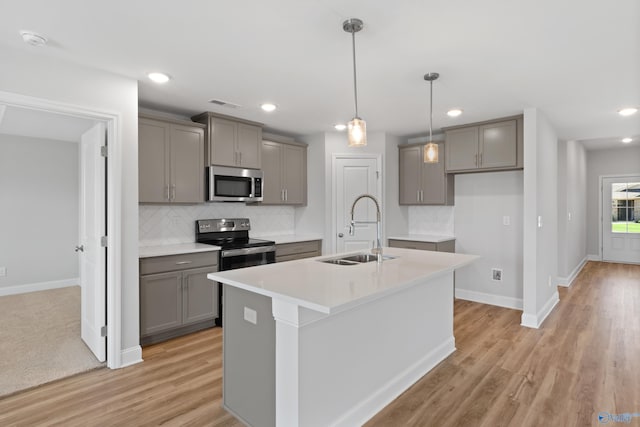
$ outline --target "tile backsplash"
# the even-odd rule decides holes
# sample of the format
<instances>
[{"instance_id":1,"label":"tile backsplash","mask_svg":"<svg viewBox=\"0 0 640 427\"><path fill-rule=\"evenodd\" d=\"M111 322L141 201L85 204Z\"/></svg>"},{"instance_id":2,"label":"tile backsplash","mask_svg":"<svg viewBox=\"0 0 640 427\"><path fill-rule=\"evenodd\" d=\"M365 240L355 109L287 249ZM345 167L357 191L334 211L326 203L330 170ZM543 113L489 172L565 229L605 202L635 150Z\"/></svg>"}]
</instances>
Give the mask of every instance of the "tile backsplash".
<instances>
[{"instance_id":1,"label":"tile backsplash","mask_svg":"<svg viewBox=\"0 0 640 427\"><path fill-rule=\"evenodd\" d=\"M200 205L139 205L139 245L144 246L150 246L168 244L189 243L195 241L195 220L200 219L223 218L241 218L248 217L251 221L251 228L250 235L254 237L293 234L295 229L295 212L294 207L286 206L249 206L239 203L213 203Z\"/></svg>"},{"instance_id":2,"label":"tile backsplash","mask_svg":"<svg viewBox=\"0 0 640 427\"><path fill-rule=\"evenodd\" d=\"M444 235L454 235L454 206L410 206L408 212L409 234L421 234Z\"/></svg>"}]
</instances>

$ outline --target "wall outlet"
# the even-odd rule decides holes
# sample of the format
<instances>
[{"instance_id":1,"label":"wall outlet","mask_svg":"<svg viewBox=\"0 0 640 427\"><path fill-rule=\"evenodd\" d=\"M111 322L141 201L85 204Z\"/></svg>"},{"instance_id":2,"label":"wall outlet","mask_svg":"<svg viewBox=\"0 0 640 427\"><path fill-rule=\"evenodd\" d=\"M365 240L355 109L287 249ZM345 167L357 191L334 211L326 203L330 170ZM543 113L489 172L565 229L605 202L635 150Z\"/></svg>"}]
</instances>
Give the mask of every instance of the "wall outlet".
<instances>
[{"instance_id":1,"label":"wall outlet","mask_svg":"<svg viewBox=\"0 0 640 427\"><path fill-rule=\"evenodd\" d=\"M244 320L253 324L257 324L257 312L254 310L247 307L244 307Z\"/></svg>"},{"instance_id":2,"label":"wall outlet","mask_svg":"<svg viewBox=\"0 0 640 427\"><path fill-rule=\"evenodd\" d=\"M502 276L503 270L501 269L496 268L492 268L492 280L496 281L500 281L502 280Z\"/></svg>"},{"instance_id":3,"label":"wall outlet","mask_svg":"<svg viewBox=\"0 0 640 427\"><path fill-rule=\"evenodd\" d=\"M6 276L7 272L6 271L6 267L2 266L4 267L0 267L0 277L2 277Z\"/></svg>"}]
</instances>

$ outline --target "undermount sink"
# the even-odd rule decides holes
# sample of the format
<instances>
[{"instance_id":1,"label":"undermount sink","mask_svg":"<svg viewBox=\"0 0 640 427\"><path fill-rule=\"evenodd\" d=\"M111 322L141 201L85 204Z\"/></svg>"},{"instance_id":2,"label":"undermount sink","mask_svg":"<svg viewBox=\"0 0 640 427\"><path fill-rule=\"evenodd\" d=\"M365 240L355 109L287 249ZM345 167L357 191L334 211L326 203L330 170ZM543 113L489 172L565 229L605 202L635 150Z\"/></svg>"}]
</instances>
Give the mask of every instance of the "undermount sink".
<instances>
[{"instance_id":1,"label":"undermount sink","mask_svg":"<svg viewBox=\"0 0 640 427\"><path fill-rule=\"evenodd\" d=\"M377 255L373 254L354 254L356 255L343 256L345 257L320 260L317 261L338 265L357 265L363 263L371 262L377 260ZM385 260L394 259L395 257L383 255L383 261Z\"/></svg>"}]
</instances>

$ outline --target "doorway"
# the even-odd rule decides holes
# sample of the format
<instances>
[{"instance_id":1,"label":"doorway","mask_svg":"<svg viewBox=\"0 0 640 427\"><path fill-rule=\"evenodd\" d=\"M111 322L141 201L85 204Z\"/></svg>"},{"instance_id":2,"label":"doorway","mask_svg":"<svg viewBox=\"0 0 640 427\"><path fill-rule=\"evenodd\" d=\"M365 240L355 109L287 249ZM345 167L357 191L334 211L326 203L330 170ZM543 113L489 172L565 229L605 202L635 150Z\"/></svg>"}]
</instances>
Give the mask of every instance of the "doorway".
<instances>
[{"instance_id":1,"label":"doorway","mask_svg":"<svg viewBox=\"0 0 640 427\"><path fill-rule=\"evenodd\" d=\"M368 250L375 244L376 236L376 206L371 200L365 199L358 203L354 212L354 218L358 221L367 221L373 223L361 224L356 224L353 235L348 234L351 217L351 208L353 203L358 196L364 194L371 194L382 204L381 165L381 155L371 154L354 155L344 154L334 154L332 159L333 173L333 228L331 247L338 253L347 251Z\"/></svg>"},{"instance_id":2,"label":"doorway","mask_svg":"<svg viewBox=\"0 0 640 427\"><path fill-rule=\"evenodd\" d=\"M103 112L67 104L0 91L0 105L6 108L21 108L37 113L65 117L71 120L88 121L93 125L100 123L103 129L99 132L109 143L104 153L112 157L106 165L101 179L103 185L98 185L102 190L102 195L97 199L102 200L103 206L98 208L102 213L103 237L100 242L104 258L97 270L102 278L101 289L91 301L95 307L102 307L102 313L97 316L100 320L101 327L94 329L101 335L95 340L101 343L108 367L115 368L122 366L121 321L121 303L119 297L121 293L121 282L115 279L120 275L121 270L119 258L115 255L122 251L119 236L120 225L119 200L119 188L121 164L120 154L120 116L110 112ZM32 129L47 129L46 121L26 122ZM69 131L69 125L62 128ZM105 213L109 214L105 221ZM104 339L105 329L107 334Z\"/></svg>"},{"instance_id":3,"label":"doorway","mask_svg":"<svg viewBox=\"0 0 640 427\"><path fill-rule=\"evenodd\" d=\"M602 232L602 261L626 263L640 263L640 175L602 177L602 193L601 197L602 203L602 222L601 226Z\"/></svg>"}]
</instances>

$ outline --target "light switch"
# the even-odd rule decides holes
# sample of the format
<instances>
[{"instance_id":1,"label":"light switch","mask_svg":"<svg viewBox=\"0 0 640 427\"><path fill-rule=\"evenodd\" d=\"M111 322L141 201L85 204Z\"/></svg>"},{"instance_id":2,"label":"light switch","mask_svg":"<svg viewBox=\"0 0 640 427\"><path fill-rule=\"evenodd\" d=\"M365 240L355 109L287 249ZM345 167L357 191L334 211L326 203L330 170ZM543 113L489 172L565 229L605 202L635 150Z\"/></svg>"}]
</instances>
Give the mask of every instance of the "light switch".
<instances>
[{"instance_id":1,"label":"light switch","mask_svg":"<svg viewBox=\"0 0 640 427\"><path fill-rule=\"evenodd\" d=\"M0 267L0 277L2 277L6 276L6 267Z\"/></svg>"},{"instance_id":2,"label":"light switch","mask_svg":"<svg viewBox=\"0 0 640 427\"><path fill-rule=\"evenodd\" d=\"M254 310L247 307L244 307L244 320L253 324L257 324L257 312Z\"/></svg>"},{"instance_id":3,"label":"light switch","mask_svg":"<svg viewBox=\"0 0 640 427\"><path fill-rule=\"evenodd\" d=\"M543 225L542 216L538 216L537 219L537 224L538 228L542 228Z\"/></svg>"},{"instance_id":4,"label":"light switch","mask_svg":"<svg viewBox=\"0 0 640 427\"><path fill-rule=\"evenodd\" d=\"M508 226L510 225L510 216L503 216L503 225Z\"/></svg>"}]
</instances>

